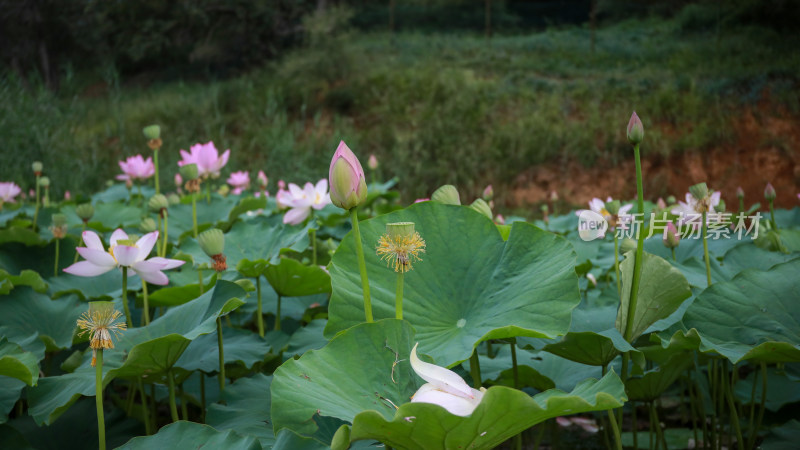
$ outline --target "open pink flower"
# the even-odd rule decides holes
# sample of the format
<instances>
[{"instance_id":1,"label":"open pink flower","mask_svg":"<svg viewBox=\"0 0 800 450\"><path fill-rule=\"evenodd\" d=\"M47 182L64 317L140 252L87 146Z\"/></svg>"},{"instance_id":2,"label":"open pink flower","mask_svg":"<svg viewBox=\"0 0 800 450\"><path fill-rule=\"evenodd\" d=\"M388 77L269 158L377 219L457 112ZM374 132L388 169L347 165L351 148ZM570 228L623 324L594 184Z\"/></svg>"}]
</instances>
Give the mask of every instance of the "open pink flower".
<instances>
[{"instance_id":1,"label":"open pink flower","mask_svg":"<svg viewBox=\"0 0 800 450\"><path fill-rule=\"evenodd\" d=\"M309 182L305 184L303 189L293 183L289 183L289 189L279 191L276 195L276 199L279 205L290 208L291 209L284 215L283 223L296 225L301 223L309 216L311 209L320 210L331 203L330 195L328 192L328 179L322 179L315 185Z\"/></svg>"},{"instance_id":2,"label":"open pink flower","mask_svg":"<svg viewBox=\"0 0 800 450\"><path fill-rule=\"evenodd\" d=\"M181 149L180 153L183 159L177 163L181 166L188 164L196 164L198 169L198 174L202 177L219 177L221 168L227 164L230 153L230 149L226 150L221 156L211 140L205 144L196 144L190 147L190 152Z\"/></svg>"},{"instance_id":3,"label":"open pink flower","mask_svg":"<svg viewBox=\"0 0 800 450\"><path fill-rule=\"evenodd\" d=\"M237 171L239 172L234 172L228 177L227 183L233 187L232 193L237 195L240 194L249 187L250 182L249 173L246 171Z\"/></svg>"},{"instance_id":4,"label":"open pink flower","mask_svg":"<svg viewBox=\"0 0 800 450\"><path fill-rule=\"evenodd\" d=\"M15 197L20 194L21 188L13 182L0 182L0 204L7 202L11 203L15 203Z\"/></svg>"},{"instance_id":5,"label":"open pink flower","mask_svg":"<svg viewBox=\"0 0 800 450\"><path fill-rule=\"evenodd\" d=\"M678 201L678 205L671 210L672 213L680 216L678 222L679 225L689 225L695 228L701 226L703 220L694 220L702 214L703 205L707 202L708 214L706 220L708 224L716 221L715 208L719 205L721 198L721 191L712 191L706 199L697 200L691 193L686 193L686 202Z\"/></svg>"},{"instance_id":6,"label":"open pink flower","mask_svg":"<svg viewBox=\"0 0 800 450\"><path fill-rule=\"evenodd\" d=\"M146 160L140 155L136 155L126 159L125 161L119 161L119 165L123 173L115 177L119 180L128 181L137 180L144 180L154 175L155 171L153 160L150 156Z\"/></svg>"},{"instance_id":7,"label":"open pink flower","mask_svg":"<svg viewBox=\"0 0 800 450\"><path fill-rule=\"evenodd\" d=\"M97 234L92 231L84 231L82 235L86 247L76 247L77 252L86 259L75 263L63 270L66 272L78 276L89 277L97 276L119 267L129 267L144 280L150 283L160 285L167 285L169 280L162 271L175 268L184 265L184 261L159 257L147 258L158 239L158 231L148 233L134 243L130 241L127 234L121 229L117 229L112 234L108 251L104 249L102 242Z\"/></svg>"}]
</instances>

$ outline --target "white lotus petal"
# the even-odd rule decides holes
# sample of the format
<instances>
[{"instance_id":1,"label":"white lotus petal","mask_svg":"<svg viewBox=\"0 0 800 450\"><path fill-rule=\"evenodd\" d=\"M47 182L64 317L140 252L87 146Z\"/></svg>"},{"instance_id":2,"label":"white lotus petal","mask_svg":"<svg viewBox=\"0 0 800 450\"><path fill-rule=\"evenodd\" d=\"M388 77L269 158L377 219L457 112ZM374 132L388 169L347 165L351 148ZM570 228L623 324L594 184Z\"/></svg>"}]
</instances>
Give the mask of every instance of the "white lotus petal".
<instances>
[{"instance_id":1,"label":"white lotus petal","mask_svg":"<svg viewBox=\"0 0 800 450\"><path fill-rule=\"evenodd\" d=\"M452 394L468 398L474 398L473 391L459 375L452 371L443 367L421 361L417 356L416 350L418 345L418 342L412 350L410 356L410 362L413 369L422 379L434 385L439 389Z\"/></svg>"},{"instance_id":2,"label":"white lotus petal","mask_svg":"<svg viewBox=\"0 0 800 450\"><path fill-rule=\"evenodd\" d=\"M82 233L83 242L85 243L87 248L103 251L105 251L101 240L95 232L87 230Z\"/></svg>"}]
</instances>

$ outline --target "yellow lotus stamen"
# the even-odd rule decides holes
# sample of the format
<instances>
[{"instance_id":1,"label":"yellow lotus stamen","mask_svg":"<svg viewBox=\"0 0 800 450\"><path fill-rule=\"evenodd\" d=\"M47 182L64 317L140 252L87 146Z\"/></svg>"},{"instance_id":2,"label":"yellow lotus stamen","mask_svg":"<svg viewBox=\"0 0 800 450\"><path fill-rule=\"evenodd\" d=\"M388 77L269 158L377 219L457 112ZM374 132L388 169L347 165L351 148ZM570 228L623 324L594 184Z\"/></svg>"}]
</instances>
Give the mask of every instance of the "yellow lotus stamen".
<instances>
[{"instance_id":1,"label":"yellow lotus stamen","mask_svg":"<svg viewBox=\"0 0 800 450\"><path fill-rule=\"evenodd\" d=\"M378 245L376 252L381 258L387 262L387 267L393 267L395 272L407 272L413 269L412 262L417 261L421 261L419 254L424 253L426 244L418 232L408 233L390 233L388 232L379 238Z\"/></svg>"},{"instance_id":2,"label":"yellow lotus stamen","mask_svg":"<svg viewBox=\"0 0 800 450\"><path fill-rule=\"evenodd\" d=\"M76 325L81 329L79 336L89 333L90 341L90 347L92 350L92 366L96 366L96 353L98 349L114 349L112 335L120 336L122 330L126 329L126 322L116 322L117 319L121 317L121 313L113 308L113 304L109 302L91 302L88 311L84 312L78 320Z\"/></svg>"}]
</instances>

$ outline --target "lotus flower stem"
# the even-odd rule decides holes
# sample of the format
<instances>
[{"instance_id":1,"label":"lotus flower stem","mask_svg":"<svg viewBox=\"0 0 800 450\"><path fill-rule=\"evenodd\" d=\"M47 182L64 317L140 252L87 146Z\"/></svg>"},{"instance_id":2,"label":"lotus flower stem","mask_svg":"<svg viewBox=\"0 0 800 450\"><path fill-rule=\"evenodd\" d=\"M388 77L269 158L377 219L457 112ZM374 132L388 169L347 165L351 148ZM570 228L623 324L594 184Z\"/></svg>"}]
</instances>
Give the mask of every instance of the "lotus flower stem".
<instances>
[{"instance_id":1,"label":"lotus flower stem","mask_svg":"<svg viewBox=\"0 0 800 450\"><path fill-rule=\"evenodd\" d=\"M155 193L158 194L160 193L159 184L159 148L154 149L154 168L155 172L154 177L154 181Z\"/></svg>"},{"instance_id":2,"label":"lotus flower stem","mask_svg":"<svg viewBox=\"0 0 800 450\"><path fill-rule=\"evenodd\" d=\"M471 376L473 380L473 387L476 389L480 389L481 385L481 375L479 359L476 348L470 358L470 370Z\"/></svg>"},{"instance_id":3,"label":"lotus flower stem","mask_svg":"<svg viewBox=\"0 0 800 450\"><path fill-rule=\"evenodd\" d=\"M81 238L80 238L77 246L81 246L83 243L82 235L85 230L86 232L86 223L84 222L82 222L82 229ZM74 263L78 261L79 254L76 250L74 257L73 263Z\"/></svg>"},{"instance_id":4,"label":"lotus flower stem","mask_svg":"<svg viewBox=\"0 0 800 450\"><path fill-rule=\"evenodd\" d=\"M38 214L39 212L41 199L40 194L40 175L36 175L36 185L35 189L36 197L35 209L32 227L35 232L37 226Z\"/></svg>"},{"instance_id":5,"label":"lotus flower stem","mask_svg":"<svg viewBox=\"0 0 800 450\"><path fill-rule=\"evenodd\" d=\"M157 428L157 422L158 418L157 413L157 404L156 406L157 401L155 395L155 384L150 384L150 396L152 399L150 412L153 419L151 424L153 428Z\"/></svg>"},{"instance_id":6,"label":"lotus flower stem","mask_svg":"<svg viewBox=\"0 0 800 450\"><path fill-rule=\"evenodd\" d=\"M396 319L403 320L403 307L402 305L403 301L403 297L404 271L397 271L396 296L395 302L396 314Z\"/></svg>"},{"instance_id":7,"label":"lotus flower stem","mask_svg":"<svg viewBox=\"0 0 800 450\"><path fill-rule=\"evenodd\" d=\"M257 302L256 320L259 336L263 338L265 334L264 332L263 313L260 274L256 278ZM278 330L280 329L280 321L279 317L280 311L278 309L275 321L275 329Z\"/></svg>"},{"instance_id":8,"label":"lotus flower stem","mask_svg":"<svg viewBox=\"0 0 800 450\"><path fill-rule=\"evenodd\" d=\"M748 425L748 430L751 434L748 438L748 446L752 447L750 443L754 429L755 417L756 403L755 399L756 389L758 378L758 371L753 371L753 377L751 390L750 403L750 409Z\"/></svg>"},{"instance_id":9,"label":"lotus flower stem","mask_svg":"<svg viewBox=\"0 0 800 450\"><path fill-rule=\"evenodd\" d=\"M676 253L675 248L673 248L671 249L672 257L673 261L676 261Z\"/></svg>"},{"instance_id":10,"label":"lotus flower stem","mask_svg":"<svg viewBox=\"0 0 800 450\"><path fill-rule=\"evenodd\" d=\"M60 253L60 243L61 239L57 238L55 240L55 251L54 272L54 277L58 277L58 264Z\"/></svg>"},{"instance_id":11,"label":"lotus flower stem","mask_svg":"<svg viewBox=\"0 0 800 450\"><path fill-rule=\"evenodd\" d=\"M96 403L98 427L99 450L105 450L106 447L103 402L103 376L102 372L103 360L103 349L97 349L95 372L96 376Z\"/></svg>"},{"instance_id":12,"label":"lotus flower stem","mask_svg":"<svg viewBox=\"0 0 800 450\"><path fill-rule=\"evenodd\" d=\"M219 370L218 378L219 378L220 391L223 391L225 386L225 373L224 356L223 337L221 319L218 317L216 320L218 339Z\"/></svg>"},{"instance_id":13,"label":"lotus flower stem","mask_svg":"<svg viewBox=\"0 0 800 450\"><path fill-rule=\"evenodd\" d=\"M761 400L758 415L756 422L755 428L751 430L751 435L748 444L748 448L754 448L755 443L758 438L758 431L761 426L765 410L767 394L767 370L765 362L761 362L760 365L761 369L762 385Z\"/></svg>"},{"instance_id":14,"label":"lotus flower stem","mask_svg":"<svg viewBox=\"0 0 800 450\"><path fill-rule=\"evenodd\" d=\"M207 204L210 204L210 189L211 191L210 183L207 183L206 186L206 196Z\"/></svg>"},{"instance_id":15,"label":"lotus flower stem","mask_svg":"<svg viewBox=\"0 0 800 450\"><path fill-rule=\"evenodd\" d=\"M777 227L774 214L774 199L769 199L770 220L773 229L777 230Z\"/></svg>"},{"instance_id":16,"label":"lotus flower stem","mask_svg":"<svg viewBox=\"0 0 800 450\"><path fill-rule=\"evenodd\" d=\"M149 416L149 411L147 405L147 396L143 388L142 379L140 376L137 381L138 381L138 388L141 396L142 406L142 412L146 435L151 435L151 424Z\"/></svg>"},{"instance_id":17,"label":"lotus flower stem","mask_svg":"<svg viewBox=\"0 0 800 450\"><path fill-rule=\"evenodd\" d=\"M171 417L173 422L177 422L179 419L176 402L175 395L175 384L172 370L170 369L167 373L168 384L169 398L169 402Z\"/></svg>"},{"instance_id":18,"label":"lotus flower stem","mask_svg":"<svg viewBox=\"0 0 800 450\"><path fill-rule=\"evenodd\" d=\"M616 279L617 283L618 293L620 297L620 302L622 302L621 278L620 274L619 263L619 250L618 237L615 232L614 239L614 249L615 271Z\"/></svg>"},{"instance_id":19,"label":"lotus flower stem","mask_svg":"<svg viewBox=\"0 0 800 450\"><path fill-rule=\"evenodd\" d=\"M201 419L202 423L205 423L206 398L205 381L205 372L199 372L200 378L200 384L201 406Z\"/></svg>"},{"instance_id":20,"label":"lotus flower stem","mask_svg":"<svg viewBox=\"0 0 800 450\"><path fill-rule=\"evenodd\" d=\"M632 401L631 403L632 417L631 426L632 430L633 444L633 448L638 449L638 430L637 423L638 425L637 416L637 410L636 403Z\"/></svg>"},{"instance_id":21,"label":"lotus flower stem","mask_svg":"<svg viewBox=\"0 0 800 450\"><path fill-rule=\"evenodd\" d=\"M357 207L350 208L350 211L352 224L358 261L363 293L366 322L370 323L373 322L373 318L369 286L364 255L359 227L357 211Z\"/></svg>"},{"instance_id":22,"label":"lotus flower stem","mask_svg":"<svg viewBox=\"0 0 800 450\"><path fill-rule=\"evenodd\" d=\"M133 327L128 303L127 292L127 282L128 278L127 269L129 269L125 266L122 266L122 300L123 308L125 316L126 324L129 329Z\"/></svg>"},{"instance_id":23,"label":"lotus flower stem","mask_svg":"<svg viewBox=\"0 0 800 450\"><path fill-rule=\"evenodd\" d=\"M317 250L316 233L316 229L311 229L309 232L311 240L312 248L312 265L316 266L317 264Z\"/></svg>"},{"instance_id":24,"label":"lotus flower stem","mask_svg":"<svg viewBox=\"0 0 800 450\"><path fill-rule=\"evenodd\" d=\"M144 326L149 325L150 321L149 307L148 290L146 281L142 278L143 296L143 318L142 318Z\"/></svg>"},{"instance_id":25,"label":"lotus flower stem","mask_svg":"<svg viewBox=\"0 0 800 450\"><path fill-rule=\"evenodd\" d=\"M168 214L165 209L164 213L163 232L163 247L160 252L162 257L166 256L168 240Z\"/></svg>"},{"instance_id":26,"label":"lotus flower stem","mask_svg":"<svg viewBox=\"0 0 800 450\"><path fill-rule=\"evenodd\" d=\"M704 259L706 268L707 282L708 286L710 287L712 283L710 267L710 261L706 236L707 232L707 224L706 222L707 212L704 211L702 214L702 238L704 255Z\"/></svg>"},{"instance_id":27,"label":"lotus flower stem","mask_svg":"<svg viewBox=\"0 0 800 450\"><path fill-rule=\"evenodd\" d=\"M159 232L159 239L155 247L157 256L161 256L161 249L163 246L163 242L164 236L162 222L161 214L156 214L157 218L157 229Z\"/></svg>"},{"instance_id":28,"label":"lotus flower stem","mask_svg":"<svg viewBox=\"0 0 800 450\"><path fill-rule=\"evenodd\" d=\"M282 298L280 294L277 297L277 305L275 322L274 326L274 330L278 331L281 330L281 304Z\"/></svg>"},{"instance_id":29,"label":"lotus flower stem","mask_svg":"<svg viewBox=\"0 0 800 450\"><path fill-rule=\"evenodd\" d=\"M196 239L198 236L197 215L196 200L196 193L192 193L192 208L193 230L193 237Z\"/></svg>"},{"instance_id":30,"label":"lotus flower stem","mask_svg":"<svg viewBox=\"0 0 800 450\"><path fill-rule=\"evenodd\" d=\"M541 441L542 441L546 428L546 422L541 422L538 426L539 429L534 442L533 449L539 449Z\"/></svg>"},{"instance_id":31,"label":"lotus flower stem","mask_svg":"<svg viewBox=\"0 0 800 450\"><path fill-rule=\"evenodd\" d=\"M734 401L732 391L732 383L728 376L727 369L723 374L723 388L725 392L725 396L727 400L732 428L736 433L737 443L740 450L745 450L745 443L742 437L741 427L740 426L738 413Z\"/></svg>"},{"instance_id":32,"label":"lotus flower stem","mask_svg":"<svg viewBox=\"0 0 800 450\"><path fill-rule=\"evenodd\" d=\"M201 296L204 292L204 286L202 272L202 268L198 267L198 274L199 292Z\"/></svg>"},{"instance_id":33,"label":"lotus flower stem","mask_svg":"<svg viewBox=\"0 0 800 450\"><path fill-rule=\"evenodd\" d=\"M186 396L183 387L183 382L178 385L178 394L181 400L181 415L182 419L188 421L188 408Z\"/></svg>"},{"instance_id":34,"label":"lotus flower stem","mask_svg":"<svg viewBox=\"0 0 800 450\"><path fill-rule=\"evenodd\" d=\"M514 338L510 344L512 364L513 382L513 387L517 390L519 386L518 367L516 351L516 342Z\"/></svg>"},{"instance_id":35,"label":"lotus flower stem","mask_svg":"<svg viewBox=\"0 0 800 450\"><path fill-rule=\"evenodd\" d=\"M141 183L138 183L136 184L139 197L140 206L144 206L144 199L142 191Z\"/></svg>"},{"instance_id":36,"label":"lotus flower stem","mask_svg":"<svg viewBox=\"0 0 800 450\"><path fill-rule=\"evenodd\" d=\"M698 433L697 422L697 400L695 396L691 374L691 368L687 372L687 386L689 395L690 403L690 413L692 425L693 435L695 442L700 442Z\"/></svg>"},{"instance_id":37,"label":"lotus flower stem","mask_svg":"<svg viewBox=\"0 0 800 450\"><path fill-rule=\"evenodd\" d=\"M626 340L630 342L631 340L636 309L639 285L641 280L641 276L643 259L643 249L645 234L642 230L639 230L638 237L632 284L630 293L627 317L624 336ZM636 171L637 193L637 205L639 214L644 212L644 200L641 162L639 144L635 144L634 148ZM627 378L627 374L623 371L622 376L623 381ZM622 369L627 369L624 364Z\"/></svg>"},{"instance_id":38,"label":"lotus flower stem","mask_svg":"<svg viewBox=\"0 0 800 450\"><path fill-rule=\"evenodd\" d=\"M616 448L617 450L621 450L623 449L621 441L620 431L617 422L614 411L612 409L607 411L613 433L614 433ZM633 433L635 434L636 432L634 429Z\"/></svg>"}]
</instances>

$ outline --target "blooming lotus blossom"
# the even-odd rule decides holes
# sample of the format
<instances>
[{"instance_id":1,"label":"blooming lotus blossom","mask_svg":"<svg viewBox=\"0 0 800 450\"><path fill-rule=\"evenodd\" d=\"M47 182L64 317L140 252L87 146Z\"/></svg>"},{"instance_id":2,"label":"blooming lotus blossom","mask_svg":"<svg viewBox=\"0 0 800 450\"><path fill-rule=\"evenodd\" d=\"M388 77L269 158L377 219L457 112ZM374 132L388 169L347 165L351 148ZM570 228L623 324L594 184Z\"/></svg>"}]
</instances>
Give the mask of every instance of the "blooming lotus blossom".
<instances>
[{"instance_id":1,"label":"blooming lotus blossom","mask_svg":"<svg viewBox=\"0 0 800 450\"><path fill-rule=\"evenodd\" d=\"M145 159L140 155L136 155L126 159L125 161L119 161L119 165L123 173L115 177L119 180L127 181L140 180L144 180L154 175L155 171L154 164L151 156Z\"/></svg>"},{"instance_id":2,"label":"blooming lotus blossom","mask_svg":"<svg viewBox=\"0 0 800 450\"><path fill-rule=\"evenodd\" d=\"M714 191L705 199L696 200L691 193L686 193L686 202L678 201L678 205L670 211L674 214L682 216L678 221L679 225L688 225L699 226L702 221L700 220L691 221L692 216L698 216L702 214L703 209L707 208L707 224L716 220L714 207L718 206L720 202L721 191Z\"/></svg>"},{"instance_id":3,"label":"blooming lotus blossom","mask_svg":"<svg viewBox=\"0 0 800 450\"><path fill-rule=\"evenodd\" d=\"M413 347L410 356L410 361L413 371L428 383L420 387L412 397L412 402L431 403L444 407L450 413L460 416L467 416L471 414L480 402L486 389L477 390L470 387L461 377L451 370L422 361L418 357L416 351L418 343Z\"/></svg>"},{"instance_id":4,"label":"blooming lotus blossom","mask_svg":"<svg viewBox=\"0 0 800 450\"><path fill-rule=\"evenodd\" d=\"M76 247L77 252L86 259L75 263L63 270L66 272L78 276L89 277L97 276L119 267L129 267L144 280L150 283L160 285L167 285L169 280L162 271L171 269L184 265L184 261L159 257L147 258L158 239L159 231L154 231L143 236L134 243L122 229L117 229L112 234L108 251L104 249L103 244L98 235L92 231L84 231L82 235L86 247Z\"/></svg>"},{"instance_id":5,"label":"blooming lotus blossom","mask_svg":"<svg viewBox=\"0 0 800 450\"><path fill-rule=\"evenodd\" d=\"M240 194L249 187L250 183L249 173L246 171L240 171L236 172L233 172L228 179L227 183L233 187L232 193L237 195Z\"/></svg>"},{"instance_id":6,"label":"blooming lotus blossom","mask_svg":"<svg viewBox=\"0 0 800 450\"><path fill-rule=\"evenodd\" d=\"M219 177L221 169L227 164L230 153L230 149L226 150L221 156L211 140L205 144L196 144L190 147L190 152L181 149L180 152L182 159L178 164L182 166L189 164L197 164L199 177Z\"/></svg>"},{"instance_id":7,"label":"blooming lotus blossom","mask_svg":"<svg viewBox=\"0 0 800 450\"><path fill-rule=\"evenodd\" d=\"M311 213L311 209L320 210L332 202L328 190L328 179L322 179L315 185L309 182L305 184L303 189L293 183L288 184L289 189L280 191L275 195L279 206L287 207L291 209L284 216L283 223L295 225L302 223Z\"/></svg>"},{"instance_id":8,"label":"blooming lotus blossom","mask_svg":"<svg viewBox=\"0 0 800 450\"><path fill-rule=\"evenodd\" d=\"M13 182L0 182L0 208L4 202L15 203L15 197L21 193L21 188Z\"/></svg>"}]
</instances>

